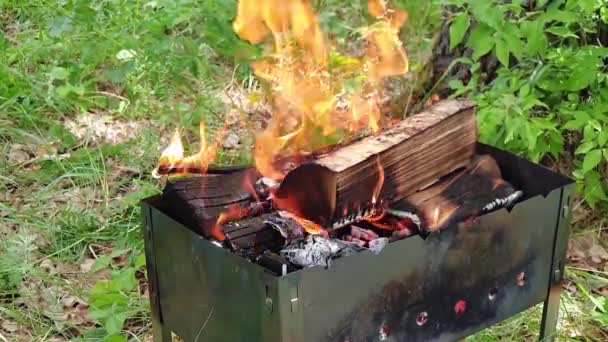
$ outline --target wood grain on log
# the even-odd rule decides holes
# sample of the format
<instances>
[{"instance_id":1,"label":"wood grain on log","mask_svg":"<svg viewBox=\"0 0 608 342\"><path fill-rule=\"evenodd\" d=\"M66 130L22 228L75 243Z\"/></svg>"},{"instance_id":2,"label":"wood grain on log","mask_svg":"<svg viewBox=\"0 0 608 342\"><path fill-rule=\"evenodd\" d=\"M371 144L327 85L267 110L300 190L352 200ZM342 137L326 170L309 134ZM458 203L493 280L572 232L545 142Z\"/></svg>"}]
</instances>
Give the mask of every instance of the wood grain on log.
<instances>
[{"instance_id":1,"label":"wood grain on log","mask_svg":"<svg viewBox=\"0 0 608 342\"><path fill-rule=\"evenodd\" d=\"M389 202L402 199L456 169L466 166L474 154L477 137L474 103L466 101L447 100L442 101L422 112L406 119L379 134L367 137L318 156L289 172L281 184L276 194L276 202L280 207L326 226L348 213L370 205L374 189L378 182L381 172L377 164L381 165L384 175L384 184L378 197Z\"/></svg>"}]
</instances>

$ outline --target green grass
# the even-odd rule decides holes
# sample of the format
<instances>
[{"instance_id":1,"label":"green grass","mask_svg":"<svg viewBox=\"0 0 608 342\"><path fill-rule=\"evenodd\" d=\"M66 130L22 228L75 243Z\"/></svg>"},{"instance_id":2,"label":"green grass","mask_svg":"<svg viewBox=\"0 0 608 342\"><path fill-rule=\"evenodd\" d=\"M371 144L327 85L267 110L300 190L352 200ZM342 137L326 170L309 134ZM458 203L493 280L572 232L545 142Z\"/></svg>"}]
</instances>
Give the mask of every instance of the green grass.
<instances>
[{"instance_id":1,"label":"green grass","mask_svg":"<svg viewBox=\"0 0 608 342\"><path fill-rule=\"evenodd\" d=\"M219 100L227 84L246 80L249 75L246 59L258 53L257 49L238 40L232 31L231 21L236 9L234 0L127 1L121 0L82 1L0 0L0 197L0 322L10 322L15 329L0 328L0 338L47 341L53 338L119 341L144 339L149 333L148 307L143 278L143 259L138 200L159 192L162 184L150 176L159 154L159 141L179 125L196 133L198 121L204 117L214 130L222 125L222 114L231 107ZM605 273L570 269L567 277L578 284L578 292L566 292L565 307L577 315L565 316L565 321L591 332L606 321L606 304L596 293L608 279ZM441 12L435 3L400 0L399 5L410 10L411 25L402 32L414 70L422 69L441 19ZM336 0L320 0L313 3L321 12L321 23L342 48L347 49L359 33L354 28L367 21L364 1L345 2ZM141 125L118 143L90 137L78 137L68 129L68 124L84 114L94 117L105 117L121 131L131 121ZM540 317L538 307L498 327L479 333L473 341L520 340L536 331ZM76 296L89 304L81 320L75 318L80 312L61 303ZM247 155L221 154L221 162L237 163L249 160ZM28 288L41 289L35 295Z\"/></svg>"}]
</instances>

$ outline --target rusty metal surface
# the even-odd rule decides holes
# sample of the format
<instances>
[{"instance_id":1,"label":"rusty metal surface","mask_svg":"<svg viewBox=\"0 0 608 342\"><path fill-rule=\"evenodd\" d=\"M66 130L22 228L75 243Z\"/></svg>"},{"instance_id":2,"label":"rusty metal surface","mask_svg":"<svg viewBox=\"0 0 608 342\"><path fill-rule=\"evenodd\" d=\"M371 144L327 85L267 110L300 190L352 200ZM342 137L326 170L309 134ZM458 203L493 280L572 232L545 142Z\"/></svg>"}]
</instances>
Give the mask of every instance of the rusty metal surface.
<instances>
[{"instance_id":1,"label":"rusty metal surface","mask_svg":"<svg viewBox=\"0 0 608 342\"><path fill-rule=\"evenodd\" d=\"M477 222L456 225L425 237L415 236L390 244L378 255L367 252L336 260L329 270L318 267L309 268L278 277L267 273L263 268L214 245L164 214L163 203L157 198L144 201L142 206L149 214L151 233L146 239L148 262L152 261L157 282L158 314L163 331L173 331L187 341L353 341L452 341L489 326L548 298L555 259L559 260L568 232L558 234L558 227L569 225L567 220L560 220L564 188L571 192L570 180L510 154L485 146L480 146L480 152L490 153L499 161L505 178L524 191L526 198L511 210L504 209L482 216Z\"/></svg>"}]
</instances>

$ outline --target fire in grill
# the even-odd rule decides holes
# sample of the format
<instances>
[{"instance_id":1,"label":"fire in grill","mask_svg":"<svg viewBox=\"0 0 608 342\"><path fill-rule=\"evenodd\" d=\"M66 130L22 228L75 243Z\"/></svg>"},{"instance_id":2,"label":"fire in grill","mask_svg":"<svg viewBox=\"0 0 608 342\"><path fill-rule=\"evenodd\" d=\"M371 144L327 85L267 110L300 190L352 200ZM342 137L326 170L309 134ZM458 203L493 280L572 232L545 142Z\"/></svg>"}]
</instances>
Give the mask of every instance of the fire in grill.
<instances>
[{"instance_id":1,"label":"fire in grill","mask_svg":"<svg viewBox=\"0 0 608 342\"><path fill-rule=\"evenodd\" d=\"M269 83L274 92L276 109L264 131L255 136L255 166L226 168L211 167L218 145L205 141L205 125L201 122L201 146L198 153L186 157L177 133L161 157L157 173L179 175L169 178L162 195L143 201L146 250L155 339L167 341L172 331L188 341L448 341L463 337L506 318L533 305L545 301L542 338L549 339L554 333L568 227L572 181L532 163L477 142L474 103L447 99L397 123L380 116L380 85L386 77L407 73L408 60L396 34L408 15L404 12L387 8L384 1L369 0L369 13L379 21L366 31L367 55L341 66L329 66L328 49L307 1L267 1L241 0L234 28L242 38L257 44L272 32L274 55L253 65L255 73ZM366 74L357 91L345 95L334 84L343 84L354 72ZM315 143L313 138L319 134L325 138L343 136L340 144Z\"/></svg>"}]
</instances>

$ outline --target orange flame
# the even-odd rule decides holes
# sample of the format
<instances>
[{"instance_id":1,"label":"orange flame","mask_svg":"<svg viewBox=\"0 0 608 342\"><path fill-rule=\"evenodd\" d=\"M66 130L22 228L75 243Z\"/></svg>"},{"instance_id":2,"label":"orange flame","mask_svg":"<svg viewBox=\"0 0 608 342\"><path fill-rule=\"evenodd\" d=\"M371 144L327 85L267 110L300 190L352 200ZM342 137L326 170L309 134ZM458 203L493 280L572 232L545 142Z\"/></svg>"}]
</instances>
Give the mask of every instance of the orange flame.
<instances>
[{"instance_id":1,"label":"orange flame","mask_svg":"<svg viewBox=\"0 0 608 342\"><path fill-rule=\"evenodd\" d=\"M217 240L222 241L226 239L224 234L222 225L229 222L239 220L243 218L249 214L249 210L240 206L236 204L230 204L228 208L219 215L214 225L210 229L208 233L209 235Z\"/></svg>"},{"instance_id":2,"label":"orange flame","mask_svg":"<svg viewBox=\"0 0 608 342\"><path fill-rule=\"evenodd\" d=\"M285 215L294 220L298 222L298 223L308 234L315 235L322 235L327 236L328 234L326 230L318 224L312 221L303 218L291 213L285 211Z\"/></svg>"},{"instance_id":3,"label":"orange flame","mask_svg":"<svg viewBox=\"0 0 608 342\"><path fill-rule=\"evenodd\" d=\"M383 187L385 178L384 169L381 164L378 156L376 162L378 173L378 180L374 188L374 192L373 193L371 202L373 205L377 204L381 192Z\"/></svg>"},{"instance_id":4,"label":"orange flame","mask_svg":"<svg viewBox=\"0 0 608 342\"><path fill-rule=\"evenodd\" d=\"M199 173L205 173L209 166L216 158L218 147L226 132L225 128L221 130L216 134L216 138L214 144L210 145L207 144L205 122L201 120L199 125L200 139L200 147L198 152L185 158L183 145L180 137L179 130L176 130L168 147L163 150L159 159L159 169L172 173L172 174L187 173L194 169Z\"/></svg>"},{"instance_id":5,"label":"orange flame","mask_svg":"<svg viewBox=\"0 0 608 342\"><path fill-rule=\"evenodd\" d=\"M342 67L330 67L332 56L336 55L328 45L309 2L304 0L240 0L236 19L233 24L235 31L241 38L253 43L260 43L269 36L273 38L272 50L268 56L253 63L253 69L256 75L271 85L274 111L266 129L256 135L255 152L255 165L262 175L277 180L281 179L285 174L273 164L277 159L301 153L308 153L327 144L327 140L319 137L345 138L344 134L352 134L367 128L374 132L380 129L381 114L379 102L380 97L379 88L383 79L389 76L400 75L408 72L408 60L398 36L398 31L407 18L407 12L391 9L381 0L369 0L368 11L379 21L364 30L367 43L366 57L358 59L341 57ZM345 92L346 81L360 74L364 80L358 89L351 94ZM348 101L347 109L338 110L336 106L340 97Z\"/></svg>"},{"instance_id":6,"label":"orange flame","mask_svg":"<svg viewBox=\"0 0 608 342\"><path fill-rule=\"evenodd\" d=\"M399 29L407 21L408 12L389 8L386 0L368 0L368 12L377 19L376 23L362 30L366 44L365 56L361 58L350 58L340 55L328 44L309 1L305 0L239 0L236 19L233 23L234 30L241 38L255 44L264 42L268 37L272 37L271 49L266 57L251 63L255 74L270 85L272 103L274 108L266 129L256 134L254 148L255 166L262 175L278 181L284 177L284 171L274 165L277 159L309 153L330 143L349 138L364 128L376 133L381 127L380 92L382 82L386 77L405 74L408 70L408 58L398 37ZM217 146L207 146L205 140L204 125L201 121L201 150L196 154L185 158L179 132L175 133L171 143L160 157L161 168L184 172L193 169L204 172L215 157ZM361 80L355 90L348 92L347 81Z\"/></svg>"},{"instance_id":7,"label":"orange flame","mask_svg":"<svg viewBox=\"0 0 608 342\"><path fill-rule=\"evenodd\" d=\"M261 175L277 180L282 179L285 173L273 164L277 159L301 153L308 153L338 139L343 139L366 128L374 132L380 130L381 114L379 102L381 83L386 77L405 74L408 70L408 58L398 37L399 28L407 21L407 12L389 8L385 0L368 0L368 11L378 22L362 30L367 43L366 54L362 59L341 57L328 45L311 5L308 0L240 0L233 28L241 38L255 44L263 42L267 37L272 36L272 49L267 57L255 61L251 66L258 77L268 82L271 87L274 110L266 128L255 136L255 164ZM172 169L187 169L193 166L203 173L215 157L216 149L207 145L204 138L204 123L201 123L201 148L198 154L184 158L179 133L175 134L170 145L161 155L160 165ZM346 80L363 79L358 89L349 94L345 89ZM336 109L339 98L347 101L346 109ZM331 56L338 56L339 63L335 63Z\"/></svg>"}]
</instances>

